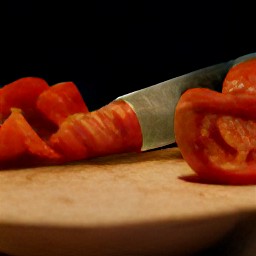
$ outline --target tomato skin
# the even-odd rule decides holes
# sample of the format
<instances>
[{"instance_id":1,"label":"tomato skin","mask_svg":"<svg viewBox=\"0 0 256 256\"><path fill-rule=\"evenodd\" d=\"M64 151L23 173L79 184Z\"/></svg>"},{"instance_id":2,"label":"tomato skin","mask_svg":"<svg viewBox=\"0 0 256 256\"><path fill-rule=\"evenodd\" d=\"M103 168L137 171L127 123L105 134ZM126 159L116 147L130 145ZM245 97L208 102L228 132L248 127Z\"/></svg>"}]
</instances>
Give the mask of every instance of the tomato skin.
<instances>
[{"instance_id":1,"label":"tomato skin","mask_svg":"<svg viewBox=\"0 0 256 256\"><path fill-rule=\"evenodd\" d=\"M230 142L230 137L222 136L220 131L223 124L228 125L223 120L224 115L229 117L233 120L256 121L256 100L255 96L246 94L236 95L220 93L204 88L188 89L181 97L176 108L174 126L176 141L182 155L190 167L203 179L212 183L216 183L238 185L243 185L256 184L256 164L255 149L252 147L254 143L249 142L245 149L248 154L244 161L237 157L241 152L241 148L237 142L238 138L231 136L231 140L234 140L232 145L238 145L232 147L226 142ZM250 134L245 134L246 137L250 137ZM230 130L235 128L228 127ZM189 127L188 131L185 127Z\"/></svg>"},{"instance_id":2,"label":"tomato skin","mask_svg":"<svg viewBox=\"0 0 256 256\"><path fill-rule=\"evenodd\" d=\"M85 159L95 157L112 154L119 153L136 151L140 151L142 143L142 136L140 126L135 113L131 107L124 101L115 101L95 111L86 114L82 113L78 113L70 116L61 124L59 129L50 139L50 145L56 150L65 156L69 161Z\"/></svg>"},{"instance_id":3,"label":"tomato skin","mask_svg":"<svg viewBox=\"0 0 256 256\"><path fill-rule=\"evenodd\" d=\"M56 125L60 125L68 116L77 113L85 113L89 112L87 107L79 91L76 86L73 82L62 82L49 87L49 88L41 93L38 98L36 106L39 111Z\"/></svg>"}]
</instances>

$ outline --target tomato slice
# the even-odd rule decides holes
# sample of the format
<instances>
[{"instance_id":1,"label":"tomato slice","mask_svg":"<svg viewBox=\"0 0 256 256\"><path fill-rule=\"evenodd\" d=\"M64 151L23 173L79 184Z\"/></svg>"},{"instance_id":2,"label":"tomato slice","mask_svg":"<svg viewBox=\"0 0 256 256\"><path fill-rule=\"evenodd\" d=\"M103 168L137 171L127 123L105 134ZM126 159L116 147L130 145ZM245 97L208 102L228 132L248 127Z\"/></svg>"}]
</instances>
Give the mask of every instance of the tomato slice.
<instances>
[{"instance_id":1,"label":"tomato slice","mask_svg":"<svg viewBox=\"0 0 256 256\"><path fill-rule=\"evenodd\" d=\"M41 93L37 101L37 107L40 111L42 113L50 120L57 125L59 125L70 115L77 113L87 113L88 109L76 85L72 82L62 82L49 87L48 89Z\"/></svg>"},{"instance_id":2,"label":"tomato slice","mask_svg":"<svg viewBox=\"0 0 256 256\"><path fill-rule=\"evenodd\" d=\"M33 165L40 165L53 163L61 163L63 160L62 156L49 147L46 142L42 140L27 122L22 114L20 109L13 108L11 114L5 121L2 125L0 131L0 164L1 168L10 167L17 167Z\"/></svg>"},{"instance_id":3,"label":"tomato slice","mask_svg":"<svg viewBox=\"0 0 256 256\"><path fill-rule=\"evenodd\" d=\"M50 139L50 145L56 150L65 156L66 159L71 160L78 160L112 154L125 152L140 151L142 143L142 135L139 123L133 109L125 101L115 101L95 111L86 114L84 113L79 113L72 115L62 122L59 129Z\"/></svg>"},{"instance_id":4,"label":"tomato slice","mask_svg":"<svg viewBox=\"0 0 256 256\"><path fill-rule=\"evenodd\" d=\"M46 81L40 78L36 77L24 77L6 85L0 89L0 123L3 123L6 118L11 114L11 108L17 108L21 109L23 114L25 118L30 124L37 132L39 136L47 138L51 134L57 130L57 127L50 121L46 118L37 110L36 105L39 95L43 92L49 88L49 86Z\"/></svg>"},{"instance_id":5,"label":"tomato slice","mask_svg":"<svg viewBox=\"0 0 256 256\"><path fill-rule=\"evenodd\" d=\"M34 112L36 107L36 103L39 95L44 91L48 89L49 87L46 81L40 78L34 77L24 77L6 85L0 89L0 124L9 116L11 112L11 108L20 108L25 114L26 119L34 119Z\"/></svg>"},{"instance_id":6,"label":"tomato slice","mask_svg":"<svg viewBox=\"0 0 256 256\"><path fill-rule=\"evenodd\" d=\"M185 160L196 173L202 178L212 183L235 184L245 185L248 184L256 184L256 141L255 137L256 133L256 99L254 95L244 94L228 94L220 93L204 88L188 89L181 97L176 107L174 127L177 144ZM188 131L186 127L190 127Z\"/></svg>"}]
</instances>

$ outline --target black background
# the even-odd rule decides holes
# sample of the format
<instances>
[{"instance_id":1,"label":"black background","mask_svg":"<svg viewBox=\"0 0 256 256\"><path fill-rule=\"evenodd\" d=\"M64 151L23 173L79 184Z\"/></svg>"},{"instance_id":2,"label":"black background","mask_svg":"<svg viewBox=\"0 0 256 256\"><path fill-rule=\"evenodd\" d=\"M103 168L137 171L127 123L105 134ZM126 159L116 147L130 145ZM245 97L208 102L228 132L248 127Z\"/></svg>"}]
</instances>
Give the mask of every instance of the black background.
<instances>
[{"instance_id":1,"label":"black background","mask_svg":"<svg viewBox=\"0 0 256 256\"><path fill-rule=\"evenodd\" d=\"M79 88L90 110L101 107L117 97L124 94L168 79L199 68L235 58L241 55L256 51L254 9L245 2L241 3L217 2L175 1L164 2L158 1L109 1L77 2L64 1L60 2L52 1L50 5L39 1L9 1L5 6L0 8L1 16L1 24L0 61L1 65L0 78L0 86L24 76L38 76L44 78L50 85L65 81L74 81Z\"/></svg>"}]
</instances>

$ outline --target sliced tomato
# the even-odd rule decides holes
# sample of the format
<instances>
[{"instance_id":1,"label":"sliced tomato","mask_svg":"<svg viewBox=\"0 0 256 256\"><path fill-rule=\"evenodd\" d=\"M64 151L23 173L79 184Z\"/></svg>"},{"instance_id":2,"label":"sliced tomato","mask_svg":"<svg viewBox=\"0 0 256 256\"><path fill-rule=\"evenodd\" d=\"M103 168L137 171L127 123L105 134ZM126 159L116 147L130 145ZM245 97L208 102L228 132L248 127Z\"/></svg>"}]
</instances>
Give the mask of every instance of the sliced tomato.
<instances>
[{"instance_id":1,"label":"sliced tomato","mask_svg":"<svg viewBox=\"0 0 256 256\"><path fill-rule=\"evenodd\" d=\"M200 88L187 90L181 97L176 108L174 125L176 140L178 146L185 160L198 175L206 181L225 184L238 184L242 185L251 184L256 184L256 125L256 99L254 95L242 94L237 95L220 93L208 89Z\"/></svg>"},{"instance_id":2,"label":"sliced tomato","mask_svg":"<svg viewBox=\"0 0 256 256\"><path fill-rule=\"evenodd\" d=\"M51 146L65 156L66 159L71 160L79 160L94 157L112 154L125 152L140 151L142 143L142 135L139 123L133 110L125 101L115 101L95 111L86 114L84 113L79 113L72 115L62 122L57 133L53 134L50 141Z\"/></svg>"},{"instance_id":3,"label":"sliced tomato","mask_svg":"<svg viewBox=\"0 0 256 256\"><path fill-rule=\"evenodd\" d=\"M57 125L59 125L70 115L77 113L87 113L88 109L76 85L72 82L62 82L49 87L48 89L41 93L37 101L37 108L50 120Z\"/></svg>"},{"instance_id":4,"label":"sliced tomato","mask_svg":"<svg viewBox=\"0 0 256 256\"><path fill-rule=\"evenodd\" d=\"M40 165L52 163L61 163L63 160L62 156L49 147L46 142L42 140L27 122L22 114L20 109L12 109L12 113L5 121L1 127L0 132L0 164L1 168L10 167L17 167L33 165Z\"/></svg>"},{"instance_id":5,"label":"sliced tomato","mask_svg":"<svg viewBox=\"0 0 256 256\"><path fill-rule=\"evenodd\" d=\"M46 81L40 78L36 77L24 77L6 85L0 89L0 123L3 123L5 119L9 116L11 112L11 108L17 108L21 109L23 114L25 118L29 123L37 132L39 136L47 138L51 134L56 131L57 127L51 121L46 118L37 110L36 106L39 95L43 92L49 88L49 86Z\"/></svg>"},{"instance_id":6,"label":"sliced tomato","mask_svg":"<svg viewBox=\"0 0 256 256\"><path fill-rule=\"evenodd\" d=\"M39 95L44 91L48 89L49 87L46 81L40 78L34 77L24 77L6 85L0 89L0 124L9 116L11 112L11 108L18 108L22 109L22 110L25 115L27 119L33 118L37 100Z\"/></svg>"},{"instance_id":7,"label":"sliced tomato","mask_svg":"<svg viewBox=\"0 0 256 256\"><path fill-rule=\"evenodd\" d=\"M52 163L59 163L124 152L140 151L142 143L142 136L140 126L138 121L136 115L130 105L123 101L116 101L109 104L96 111L89 112L87 107L82 97L74 83L70 82L60 83L50 87L40 79L30 78L25 78L4 87L0 91L2 123L0 131L0 163L2 167L40 165ZM34 93L29 92L34 89Z\"/></svg>"}]
</instances>

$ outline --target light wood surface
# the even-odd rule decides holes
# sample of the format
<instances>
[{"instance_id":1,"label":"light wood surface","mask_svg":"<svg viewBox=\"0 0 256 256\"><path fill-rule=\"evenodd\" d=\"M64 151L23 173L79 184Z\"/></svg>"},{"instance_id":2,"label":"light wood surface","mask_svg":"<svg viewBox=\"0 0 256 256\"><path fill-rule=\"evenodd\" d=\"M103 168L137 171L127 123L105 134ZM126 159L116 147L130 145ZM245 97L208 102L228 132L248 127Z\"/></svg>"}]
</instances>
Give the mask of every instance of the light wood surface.
<instances>
[{"instance_id":1,"label":"light wood surface","mask_svg":"<svg viewBox=\"0 0 256 256\"><path fill-rule=\"evenodd\" d=\"M189 255L215 243L231 232L249 213L250 217L256 213L256 186L230 186L207 184L185 179L195 174L182 158L178 148L170 148L135 154L124 154L93 159L61 166L55 166L14 170L4 170L0 172L0 251L18 256L41 255L171 255Z\"/></svg>"}]
</instances>

